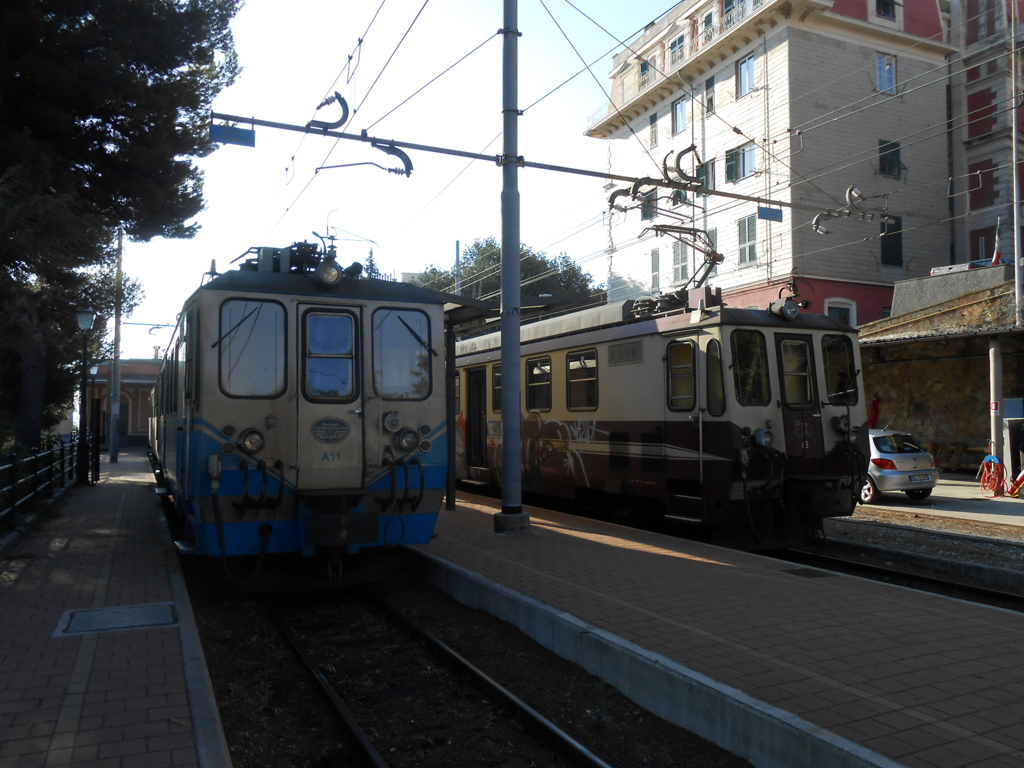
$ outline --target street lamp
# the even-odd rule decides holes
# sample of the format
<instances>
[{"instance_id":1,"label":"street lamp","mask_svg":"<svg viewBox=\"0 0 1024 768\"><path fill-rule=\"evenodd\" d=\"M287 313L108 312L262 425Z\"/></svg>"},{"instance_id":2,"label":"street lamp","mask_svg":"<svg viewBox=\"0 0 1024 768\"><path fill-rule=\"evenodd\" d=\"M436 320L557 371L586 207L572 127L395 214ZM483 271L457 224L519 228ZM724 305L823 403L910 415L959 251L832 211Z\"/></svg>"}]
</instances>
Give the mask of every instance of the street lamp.
<instances>
[{"instance_id":1,"label":"street lamp","mask_svg":"<svg viewBox=\"0 0 1024 768\"><path fill-rule=\"evenodd\" d=\"M85 406L87 393L86 388L86 382L88 363L88 333L91 329L95 318L95 311L87 305L76 310L78 326L82 334L82 351L81 384L79 423L78 463L76 483L80 485L88 483L88 460L85 437L86 433Z\"/></svg>"}]
</instances>

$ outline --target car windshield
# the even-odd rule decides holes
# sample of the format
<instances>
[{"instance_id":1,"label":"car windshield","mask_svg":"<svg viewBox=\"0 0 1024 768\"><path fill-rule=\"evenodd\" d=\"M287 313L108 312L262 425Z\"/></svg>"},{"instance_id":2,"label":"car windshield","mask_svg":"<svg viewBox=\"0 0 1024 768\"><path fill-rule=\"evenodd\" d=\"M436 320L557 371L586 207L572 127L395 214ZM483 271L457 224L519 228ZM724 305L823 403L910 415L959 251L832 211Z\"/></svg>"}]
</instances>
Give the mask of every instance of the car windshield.
<instances>
[{"instance_id":1,"label":"car windshield","mask_svg":"<svg viewBox=\"0 0 1024 768\"><path fill-rule=\"evenodd\" d=\"M874 443L880 454L918 453L924 452L924 450L917 442L914 437L908 434L892 434L879 436L874 438Z\"/></svg>"}]
</instances>

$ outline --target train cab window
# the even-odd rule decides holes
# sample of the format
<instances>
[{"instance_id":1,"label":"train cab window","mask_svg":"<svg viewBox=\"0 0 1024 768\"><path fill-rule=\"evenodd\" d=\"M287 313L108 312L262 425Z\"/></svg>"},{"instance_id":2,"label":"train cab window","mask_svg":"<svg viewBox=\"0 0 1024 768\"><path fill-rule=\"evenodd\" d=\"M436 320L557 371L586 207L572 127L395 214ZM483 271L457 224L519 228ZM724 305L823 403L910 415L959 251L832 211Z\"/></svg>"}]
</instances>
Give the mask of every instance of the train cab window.
<instances>
[{"instance_id":1,"label":"train cab window","mask_svg":"<svg viewBox=\"0 0 1024 768\"><path fill-rule=\"evenodd\" d=\"M306 397L312 400L325 400L342 401L354 399L356 392L356 347L355 318L347 313L330 313L306 312L305 317L305 377L304 384Z\"/></svg>"},{"instance_id":2,"label":"train cab window","mask_svg":"<svg viewBox=\"0 0 1024 768\"><path fill-rule=\"evenodd\" d=\"M423 311L382 308L373 313L373 335L374 382L377 393L385 400L422 400L428 397L431 391L431 356L437 354L430 344L430 324L427 315Z\"/></svg>"},{"instance_id":3,"label":"train cab window","mask_svg":"<svg viewBox=\"0 0 1024 768\"><path fill-rule=\"evenodd\" d=\"M229 299L221 305L219 335L213 345L219 349L219 376L221 390L230 397L249 398L275 397L284 393L286 385L286 320L283 306L275 302L246 299Z\"/></svg>"},{"instance_id":4,"label":"train cab window","mask_svg":"<svg viewBox=\"0 0 1024 768\"><path fill-rule=\"evenodd\" d=\"M721 416L725 410L725 392L722 365L722 356L721 345L715 338L708 342L706 349L707 395L707 408L710 415Z\"/></svg>"},{"instance_id":5,"label":"train cab window","mask_svg":"<svg viewBox=\"0 0 1024 768\"><path fill-rule=\"evenodd\" d=\"M843 335L825 335L822 339L822 355L824 361L826 396L830 404L851 405L858 403L857 374L855 366L853 347L850 337Z\"/></svg>"},{"instance_id":6,"label":"train cab window","mask_svg":"<svg viewBox=\"0 0 1024 768\"><path fill-rule=\"evenodd\" d=\"M732 332L730 338L735 389L737 402L743 406L766 405L770 403L771 397L768 369L767 347L764 335L760 331L737 329Z\"/></svg>"},{"instance_id":7,"label":"train cab window","mask_svg":"<svg viewBox=\"0 0 1024 768\"><path fill-rule=\"evenodd\" d=\"M492 410L496 413L501 413L502 404L501 401L502 394L501 373L501 364L495 364L492 368Z\"/></svg>"},{"instance_id":8,"label":"train cab window","mask_svg":"<svg viewBox=\"0 0 1024 768\"><path fill-rule=\"evenodd\" d=\"M790 406L807 407L815 403L814 392L813 370L811 359L810 345L803 341L793 340L782 340L781 345L785 403Z\"/></svg>"},{"instance_id":9,"label":"train cab window","mask_svg":"<svg viewBox=\"0 0 1024 768\"><path fill-rule=\"evenodd\" d=\"M526 383L527 387L526 402L528 411L550 411L552 402L551 383L551 357L546 357L527 359L526 364Z\"/></svg>"},{"instance_id":10,"label":"train cab window","mask_svg":"<svg viewBox=\"0 0 1024 768\"><path fill-rule=\"evenodd\" d=\"M568 353L566 358L567 370L567 405L570 410L593 410L597 408L598 398L597 350L592 349Z\"/></svg>"},{"instance_id":11,"label":"train cab window","mask_svg":"<svg viewBox=\"0 0 1024 768\"><path fill-rule=\"evenodd\" d=\"M695 360L695 344L689 341L671 343L668 348L669 374L669 408L673 410L692 410L695 405L695 375L696 371Z\"/></svg>"}]
</instances>

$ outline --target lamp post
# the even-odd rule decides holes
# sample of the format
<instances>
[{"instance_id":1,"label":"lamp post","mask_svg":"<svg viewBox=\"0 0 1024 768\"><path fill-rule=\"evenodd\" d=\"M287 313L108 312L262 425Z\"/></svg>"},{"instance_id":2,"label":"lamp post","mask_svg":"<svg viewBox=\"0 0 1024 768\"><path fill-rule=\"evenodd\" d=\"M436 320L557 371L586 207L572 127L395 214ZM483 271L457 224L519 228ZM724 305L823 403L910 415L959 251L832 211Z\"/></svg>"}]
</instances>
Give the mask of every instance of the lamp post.
<instances>
[{"instance_id":1,"label":"lamp post","mask_svg":"<svg viewBox=\"0 0 1024 768\"><path fill-rule=\"evenodd\" d=\"M76 315L79 328L82 333L82 354L80 408L79 419L79 438L77 462L76 484L87 484L88 466L88 458L86 450L86 425L85 416L88 357L88 333L91 329L95 318L95 312L91 307L85 306L77 309Z\"/></svg>"}]
</instances>

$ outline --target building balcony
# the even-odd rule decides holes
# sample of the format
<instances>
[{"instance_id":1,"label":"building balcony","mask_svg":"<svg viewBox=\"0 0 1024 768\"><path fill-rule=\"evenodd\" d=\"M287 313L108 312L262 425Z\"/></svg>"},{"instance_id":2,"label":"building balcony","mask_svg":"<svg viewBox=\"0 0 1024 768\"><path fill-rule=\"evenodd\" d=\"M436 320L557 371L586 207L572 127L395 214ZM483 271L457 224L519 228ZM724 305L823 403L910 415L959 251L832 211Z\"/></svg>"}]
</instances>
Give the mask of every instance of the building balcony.
<instances>
[{"instance_id":1,"label":"building balcony","mask_svg":"<svg viewBox=\"0 0 1024 768\"><path fill-rule=\"evenodd\" d=\"M675 75L684 69L686 75L697 77L717 65L771 28L791 17L805 19L813 13L830 10L833 0L738 0L726 14L717 15L713 23L700 28L697 35L687 40L685 46L671 51L668 56L657 55L657 62L668 62L663 70L651 68L641 75L635 65L616 78L611 101L588 118L585 134L602 139L613 133L625 124L667 98L680 88L682 81Z\"/></svg>"}]
</instances>

